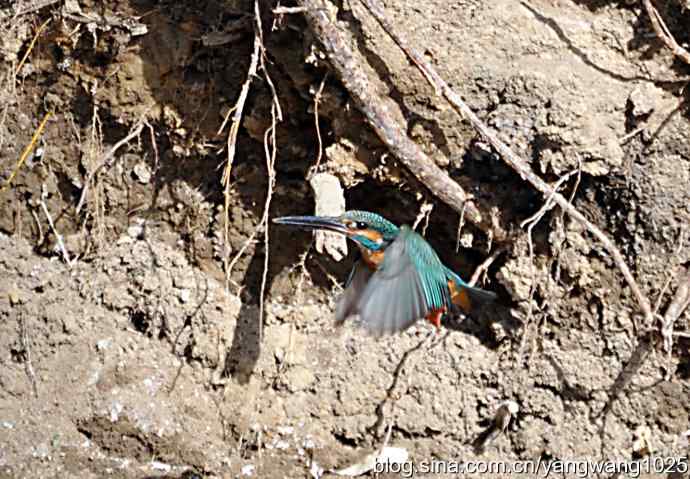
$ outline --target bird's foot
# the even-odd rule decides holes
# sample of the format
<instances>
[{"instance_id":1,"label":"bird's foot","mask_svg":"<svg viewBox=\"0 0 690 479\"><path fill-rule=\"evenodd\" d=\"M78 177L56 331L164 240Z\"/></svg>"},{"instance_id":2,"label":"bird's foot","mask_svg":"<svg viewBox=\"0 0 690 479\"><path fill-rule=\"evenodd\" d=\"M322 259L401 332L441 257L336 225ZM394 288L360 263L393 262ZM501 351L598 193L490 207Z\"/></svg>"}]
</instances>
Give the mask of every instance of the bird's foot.
<instances>
[{"instance_id":1,"label":"bird's foot","mask_svg":"<svg viewBox=\"0 0 690 479\"><path fill-rule=\"evenodd\" d=\"M440 331L441 321L442 316L445 312L445 308L444 308L434 310L427 315L425 319L429 322L436 327L436 332Z\"/></svg>"}]
</instances>

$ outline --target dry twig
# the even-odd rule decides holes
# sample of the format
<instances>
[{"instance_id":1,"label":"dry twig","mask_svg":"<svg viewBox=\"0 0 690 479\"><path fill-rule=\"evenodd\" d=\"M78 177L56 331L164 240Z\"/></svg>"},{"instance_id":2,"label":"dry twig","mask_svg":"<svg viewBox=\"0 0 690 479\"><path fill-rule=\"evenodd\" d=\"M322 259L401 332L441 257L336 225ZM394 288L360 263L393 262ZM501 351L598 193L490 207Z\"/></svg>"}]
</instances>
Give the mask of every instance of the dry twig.
<instances>
[{"instance_id":1,"label":"dry twig","mask_svg":"<svg viewBox=\"0 0 690 479\"><path fill-rule=\"evenodd\" d=\"M68 267L72 266L72 261L65 246L62 235L58 232L51 215L44 200L47 198L47 189L45 183L42 186L42 190L40 198L40 204L49 224L50 228L53 232L54 236L55 235L58 247L62 255L64 260Z\"/></svg>"},{"instance_id":2,"label":"dry twig","mask_svg":"<svg viewBox=\"0 0 690 479\"><path fill-rule=\"evenodd\" d=\"M271 126L264 132L264 147L268 177L267 194L261 220L253 232L230 262L225 258L226 288L229 284L231 272L234 266L257 236L259 230L263 227L264 237L264 262L260 289L259 306L259 342L262 339L265 295L269 262L270 247L268 222L270 206L276 181L275 162L277 154L276 135L276 126L283 118L277 92L266 67L267 62L263 40L263 32L258 0L254 1L255 34L254 39L254 47L246 80L242 87L239 97L235 105L229 112L220 128L219 133L223 130L230 114L234 114L227 141L228 153L228 160L224 170L222 181L224 188L225 199L224 212L224 237L225 245L229 244L229 225L230 175L235 153L237 136L251 81L257 74L259 67L272 93L271 116Z\"/></svg>"},{"instance_id":3,"label":"dry twig","mask_svg":"<svg viewBox=\"0 0 690 479\"><path fill-rule=\"evenodd\" d=\"M535 266L532 230L545 215L549 211L555 206L553 198L564 182L577 172L573 171L562 176L556 183L553 189L553 193L549 196L543 206L533 215L529 218L523 221L520 225L521 229L527 226L527 237L531 271L530 289L528 299L528 307L527 316L525 320L525 332L522 337L520 348L520 354L524 353L524 348L526 341L528 328L532 321L534 305L534 295L536 288L536 275L537 271Z\"/></svg>"},{"instance_id":4,"label":"dry twig","mask_svg":"<svg viewBox=\"0 0 690 479\"><path fill-rule=\"evenodd\" d=\"M276 90L267 70L265 53L263 43L263 37L260 13L258 0L256 0L254 5L256 25L261 42L260 66L264 76L272 92L271 117L271 126L264 132L264 146L268 178L267 192L261 224L264 229L264 261L260 291L259 304L259 340L261 343L263 327L265 293L269 261L269 251L270 247L269 238L269 227L268 223L270 206L275 185L276 180L275 163L277 151L276 138L276 128L277 122L282 122L282 112Z\"/></svg>"},{"instance_id":5,"label":"dry twig","mask_svg":"<svg viewBox=\"0 0 690 479\"><path fill-rule=\"evenodd\" d=\"M650 0L643 0L643 4L652 24L653 29L658 37L672 52L676 56L686 63L690 65L690 53L676 42L658 12L655 8Z\"/></svg>"},{"instance_id":6,"label":"dry twig","mask_svg":"<svg viewBox=\"0 0 690 479\"><path fill-rule=\"evenodd\" d=\"M459 251L460 246L461 242L461 235L462 229L464 225L464 217L465 209L464 206L460 213L459 218L458 224L456 232L456 237L455 252L458 253Z\"/></svg>"},{"instance_id":7,"label":"dry twig","mask_svg":"<svg viewBox=\"0 0 690 479\"><path fill-rule=\"evenodd\" d=\"M20 157L15 167L10 176L3 186L0 190L0 192L4 191L5 189L9 187L12 181L30 154L33 150L47 123L53 112L47 112L43 119L34 133L30 142L25 148Z\"/></svg>"},{"instance_id":8,"label":"dry twig","mask_svg":"<svg viewBox=\"0 0 690 479\"><path fill-rule=\"evenodd\" d=\"M663 338L664 349L668 356L670 363L673 341L673 336L681 336L682 334L678 333L674 333L674 325L677 320L690 305L690 272L686 272L683 276L674 296L666 311L665 315L661 319L661 334ZM671 368L667 368L666 379L670 379Z\"/></svg>"},{"instance_id":9,"label":"dry twig","mask_svg":"<svg viewBox=\"0 0 690 479\"><path fill-rule=\"evenodd\" d=\"M45 238L44 235L40 220L34 208L30 209L33 219L34 217L35 225L36 223L38 233L37 244L42 244Z\"/></svg>"},{"instance_id":10,"label":"dry twig","mask_svg":"<svg viewBox=\"0 0 690 479\"><path fill-rule=\"evenodd\" d=\"M25 371L30 381L35 398L38 398L37 381L32 362L31 351L31 341L29 337L28 328L26 324L26 317L23 313L19 318L20 326L21 343L24 350L25 358L24 365L25 363Z\"/></svg>"},{"instance_id":11,"label":"dry twig","mask_svg":"<svg viewBox=\"0 0 690 479\"><path fill-rule=\"evenodd\" d=\"M426 231L428 227L430 215L433 208L433 203L423 202L416 217L412 227L413 230L416 230L421 221L424 220L424 225L422 229L422 236L426 236Z\"/></svg>"},{"instance_id":12,"label":"dry twig","mask_svg":"<svg viewBox=\"0 0 690 479\"><path fill-rule=\"evenodd\" d=\"M228 135L227 142L227 162L224 169L221 182L224 188L224 241L225 245L230 245L230 239L229 231L230 221L229 215L230 207L230 199L231 173L236 151L236 143L240 125L246 101L251 83L257 72L262 45L261 34L257 30L254 37L254 45L246 80L243 84L237 101L234 107L229 111L220 128L218 134L222 132L229 117L232 113L232 121ZM226 279L226 288L228 288L230 280L230 275L233 267L257 235L255 230L232 260L228 262L228 255L224 254L224 264Z\"/></svg>"},{"instance_id":13,"label":"dry twig","mask_svg":"<svg viewBox=\"0 0 690 479\"><path fill-rule=\"evenodd\" d=\"M111 168L116 160L115 155L120 148L135 138L138 137L147 123L145 119L142 119L133 127L128 134L114 145L104 156L100 164L89 173L85 182L84 187L81 193L79 201L76 208L76 214L78 215L82 208L86 199L88 189L97 174L105 167Z\"/></svg>"},{"instance_id":14,"label":"dry twig","mask_svg":"<svg viewBox=\"0 0 690 479\"><path fill-rule=\"evenodd\" d=\"M310 180L318 171L323 153L323 143L320 129L319 118L319 107L326 80L328 76L326 72L321 82L317 91L314 96L314 117L316 133L317 133L318 147L317 158L315 163L309 170L307 174L307 180Z\"/></svg>"},{"instance_id":15,"label":"dry twig","mask_svg":"<svg viewBox=\"0 0 690 479\"><path fill-rule=\"evenodd\" d=\"M486 275L486 273L493 262L505 251L505 247L499 247L478 266L473 273L468 283L471 286L475 286L479 281L482 275Z\"/></svg>"},{"instance_id":16,"label":"dry twig","mask_svg":"<svg viewBox=\"0 0 690 479\"><path fill-rule=\"evenodd\" d=\"M278 15L291 14L302 13L308 10L307 9L306 7L287 7L277 6L272 10L274 14Z\"/></svg>"},{"instance_id":17,"label":"dry twig","mask_svg":"<svg viewBox=\"0 0 690 479\"><path fill-rule=\"evenodd\" d=\"M404 372L404 367L411 356L423 348L426 344L430 344L432 339L437 335L437 331L433 328L414 346L404 352L394 370L392 374L392 381L386 391L386 396L378 404L376 408L376 413L377 419L375 423L367 429L378 435L378 431L385 421L385 406L392 401L393 408L397 401L395 390Z\"/></svg>"},{"instance_id":18,"label":"dry twig","mask_svg":"<svg viewBox=\"0 0 690 479\"><path fill-rule=\"evenodd\" d=\"M500 154L503 160L519 174L521 178L529 183L543 195L549 197L575 220L583 225L604 247L612 257L614 261L634 295L645 318L647 328L651 327L655 321L648 298L643 294L618 248L610 238L598 227L591 222L564 197L558 193L545 181L534 173L528 163L517 155L491 131L467 105L462 99L445 81L425 59L420 53L409 45L386 18L380 6L372 0L360 0L372 14L383 28L421 71L430 83L445 97L458 113L467 118L474 127ZM321 30L314 31L321 36Z\"/></svg>"},{"instance_id":19,"label":"dry twig","mask_svg":"<svg viewBox=\"0 0 690 479\"><path fill-rule=\"evenodd\" d=\"M0 10L0 19L2 19L11 16L15 18L21 15L33 12L54 4L59 2L62 0L18 0L9 8L5 10Z\"/></svg>"},{"instance_id":20,"label":"dry twig","mask_svg":"<svg viewBox=\"0 0 690 479\"><path fill-rule=\"evenodd\" d=\"M44 23L40 25L31 41L27 50L23 56L16 69L15 70L15 76L19 74L26 60L30 54L33 49L38 38L50 21L52 19L48 18Z\"/></svg>"}]
</instances>

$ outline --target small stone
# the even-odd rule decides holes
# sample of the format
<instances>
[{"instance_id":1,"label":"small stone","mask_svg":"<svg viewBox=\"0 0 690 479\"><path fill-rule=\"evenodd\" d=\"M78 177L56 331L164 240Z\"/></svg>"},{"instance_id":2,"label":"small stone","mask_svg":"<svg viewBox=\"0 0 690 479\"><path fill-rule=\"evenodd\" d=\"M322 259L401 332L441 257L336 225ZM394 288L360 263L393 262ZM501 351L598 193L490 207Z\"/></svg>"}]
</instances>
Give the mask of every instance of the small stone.
<instances>
[{"instance_id":1,"label":"small stone","mask_svg":"<svg viewBox=\"0 0 690 479\"><path fill-rule=\"evenodd\" d=\"M275 449L282 450L288 449L289 448L289 444L287 441L283 440L277 440L275 444Z\"/></svg>"},{"instance_id":2,"label":"small stone","mask_svg":"<svg viewBox=\"0 0 690 479\"><path fill-rule=\"evenodd\" d=\"M637 117L650 114L655 108L660 95L658 89L653 85L649 85L645 84L637 88L631 92L628 98L632 106L632 114Z\"/></svg>"},{"instance_id":3,"label":"small stone","mask_svg":"<svg viewBox=\"0 0 690 479\"><path fill-rule=\"evenodd\" d=\"M135 220L134 224L128 227L127 232L128 236L133 239L139 239L143 237L144 227L143 220Z\"/></svg>"},{"instance_id":4,"label":"small stone","mask_svg":"<svg viewBox=\"0 0 690 479\"><path fill-rule=\"evenodd\" d=\"M18 289L14 288L13 288L9 290L8 294L9 300L11 305L14 306L21 304L23 302L22 299L21 295Z\"/></svg>"},{"instance_id":5,"label":"small stone","mask_svg":"<svg viewBox=\"0 0 690 479\"><path fill-rule=\"evenodd\" d=\"M279 364L283 363L283 362L285 358L285 352L283 348L279 347L277 347L274 352L275 360L276 358L276 363Z\"/></svg>"},{"instance_id":6,"label":"small stone","mask_svg":"<svg viewBox=\"0 0 690 479\"><path fill-rule=\"evenodd\" d=\"M152 177L152 171L149 165L142 161L135 165L133 169L133 173L135 177L140 183L145 184L149 184Z\"/></svg>"},{"instance_id":7,"label":"small stone","mask_svg":"<svg viewBox=\"0 0 690 479\"><path fill-rule=\"evenodd\" d=\"M319 465L316 461L312 461L311 463L310 470L309 469L310 474L313 479L320 479L323 475L325 471L325 469Z\"/></svg>"},{"instance_id":8,"label":"small stone","mask_svg":"<svg viewBox=\"0 0 690 479\"><path fill-rule=\"evenodd\" d=\"M119 417L123 410L124 409L122 404L121 403L117 401L113 401L111 405L110 414L110 419L113 423L118 421Z\"/></svg>"},{"instance_id":9,"label":"small stone","mask_svg":"<svg viewBox=\"0 0 690 479\"><path fill-rule=\"evenodd\" d=\"M255 466L251 464L246 464L248 465L244 465L241 469L241 474L244 476L251 476L253 475L255 470Z\"/></svg>"},{"instance_id":10,"label":"small stone","mask_svg":"<svg viewBox=\"0 0 690 479\"><path fill-rule=\"evenodd\" d=\"M302 391L310 387L315 379L314 373L308 368L301 366L296 366L289 369L286 375L286 381L288 389L292 392Z\"/></svg>"},{"instance_id":11,"label":"small stone","mask_svg":"<svg viewBox=\"0 0 690 479\"><path fill-rule=\"evenodd\" d=\"M173 276L172 281L174 287L181 289L193 289L195 286L195 278L190 274L179 274Z\"/></svg>"},{"instance_id":12,"label":"small stone","mask_svg":"<svg viewBox=\"0 0 690 479\"><path fill-rule=\"evenodd\" d=\"M96 345L98 351L103 351L107 349L111 346L112 342L112 338L105 338L107 339L102 339L97 342Z\"/></svg>"},{"instance_id":13,"label":"small stone","mask_svg":"<svg viewBox=\"0 0 690 479\"><path fill-rule=\"evenodd\" d=\"M33 451L33 456L40 459L48 459L50 456L50 450L48 444L44 443L42 443L35 447Z\"/></svg>"},{"instance_id":14,"label":"small stone","mask_svg":"<svg viewBox=\"0 0 690 479\"><path fill-rule=\"evenodd\" d=\"M172 468L172 466L168 464L157 461L152 461L151 460L150 465L152 469L165 472L169 472Z\"/></svg>"},{"instance_id":15,"label":"small stone","mask_svg":"<svg viewBox=\"0 0 690 479\"><path fill-rule=\"evenodd\" d=\"M178 296L180 301L184 304L188 303L191 297L191 291L188 289L180 289L179 292Z\"/></svg>"},{"instance_id":16,"label":"small stone","mask_svg":"<svg viewBox=\"0 0 690 479\"><path fill-rule=\"evenodd\" d=\"M459 244L464 248L471 248L473 244L473 234L468 232L467 233L463 233L460 238Z\"/></svg>"}]
</instances>

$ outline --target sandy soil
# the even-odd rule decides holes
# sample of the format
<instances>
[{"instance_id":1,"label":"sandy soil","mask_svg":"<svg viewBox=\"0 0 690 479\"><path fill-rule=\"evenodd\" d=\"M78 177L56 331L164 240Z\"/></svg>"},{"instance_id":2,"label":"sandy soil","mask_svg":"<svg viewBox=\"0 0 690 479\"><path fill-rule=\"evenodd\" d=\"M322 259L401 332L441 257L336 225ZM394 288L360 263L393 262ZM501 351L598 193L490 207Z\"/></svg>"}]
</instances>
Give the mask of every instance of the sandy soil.
<instances>
[{"instance_id":1,"label":"sandy soil","mask_svg":"<svg viewBox=\"0 0 690 479\"><path fill-rule=\"evenodd\" d=\"M577 224L554 208L532 229L531 241L519 224L541 209L543 199L519 179L439 97L357 2L343 3L337 17L357 34L358 45L403 113L410 137L516 234L507 244L495 244L467 223L458 238L458 215L435 199L386 153L333 74L327 74L301 15L272 16L269 2L261 2L268 66L285 116L277 131L276 183L269 215L310 213L315 208L306 176L319 151L313 113L315 92L324 81L319 113L324 152L321 166L344 184L348 208L375 210L398 223L413 223L424 202L433 204L425 234L442 258L465 277L497 249L501 251L481 282L500 296L499 304L471 318L446 318L440 334L421 323L403 334L375 341L354 327L333 328L333 304L353 257L337 262L310 249L310 235L270 226L263 328L259 301L266 249L260 226L268 184L262 137L270 122L271 90L261 75L253 80L240 131L228 200L228 243L224 242L222 171L227 133L216 133L239 94L251 57L253 1L82 0L57 3L17 17L0 1L0 185L5 185L46 112L52 112L34 153L0 193L0 478L56 477L313 477L356 463L381 445L390 429L389 445L406 449L412 461L515 460L686 458L690 452L690 338L677 336L668 355L655 333L634 332L641 313L609 255ZM615 239L645 293L664 312L690 260L690 121L687 84L690 67L674 59L655 36L638 2L559 0L387 1L386 13L487 123L548 182L581 168L564 187L578 209ZM679 43L690 42L690 10L684 1L661 0L658 9ZM481 447L498 407L509 399L520 407L504 433ZM142 117L147 122L139 136L126 144L116 145ZM41 23L49 21L16 76L15 71ZM72 265L67 265L43 206L61 234ZM677 332L690 331L688 311L674 324ZM223 258L239 258L226 276ZM76 208L87 184L84 207Z\"/></svg>"}]
</instances>

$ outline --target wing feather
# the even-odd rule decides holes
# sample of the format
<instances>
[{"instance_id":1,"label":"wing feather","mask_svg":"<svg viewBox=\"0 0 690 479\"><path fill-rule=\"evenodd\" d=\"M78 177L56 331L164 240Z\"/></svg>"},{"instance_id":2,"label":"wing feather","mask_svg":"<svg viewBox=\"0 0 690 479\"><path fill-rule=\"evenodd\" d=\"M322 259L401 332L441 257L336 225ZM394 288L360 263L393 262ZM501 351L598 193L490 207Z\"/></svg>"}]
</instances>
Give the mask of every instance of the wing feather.
<instances>
[{"instance_id":1,"label":"wing feather","mask_svg":"<svg viewBox=\"0 0 690 479\"><path fill-rule=\"evenodd\" d=\"M358 301L369 280L373 273L361 259L354 264L347 282L345 290L337 302L335 318L336 325L340 325L350 317L357 314L357 307Z\"/></svg>"},{"instance_id":2,"label":"wing feather","mask_svg":"<svg viewBox=\"0 0 690 479\"><path fill-rule=\"evenodd\" d=\"M386 248L383 262L374 273L361 259L356 262L350 274L345 291L337 303L336 312L336 323L340 324L350 317L359 316L362 325L371 333L378 336L402 331L435 310L452 306L451 292L448 285L450 279L454 284L472 310L476 303L488 302L495 299L495 293L468 286L462 279L443 264L426 240L408 227L403 226L395 240ZM465 309L462 304L457 304Z\"/></svg>"},{"instance_id":3,"label":"wing feather","mask_svg":"<svg viewBox=\"0 0 690 479\"><path fill-rule=\"evenodd\" d=\"M384 261L377 271L372 274L357 304L357 309L363 326L375 335L388 334L404 330L434 310L450 304L445 269L439 258L428 243L420 236L404 225L396 239L386 248Z\"/></svg>"}]
</instances>

